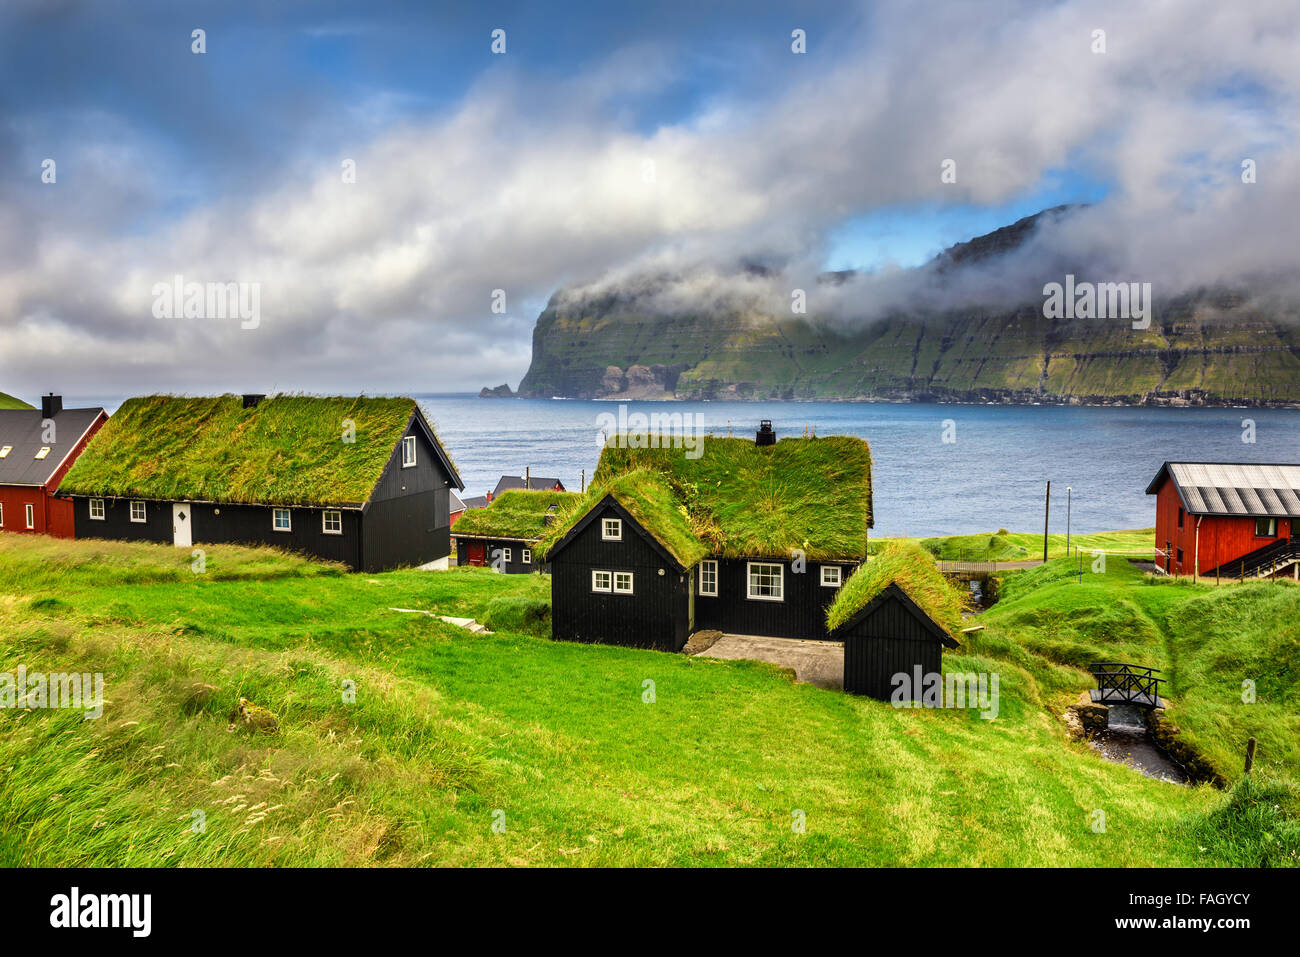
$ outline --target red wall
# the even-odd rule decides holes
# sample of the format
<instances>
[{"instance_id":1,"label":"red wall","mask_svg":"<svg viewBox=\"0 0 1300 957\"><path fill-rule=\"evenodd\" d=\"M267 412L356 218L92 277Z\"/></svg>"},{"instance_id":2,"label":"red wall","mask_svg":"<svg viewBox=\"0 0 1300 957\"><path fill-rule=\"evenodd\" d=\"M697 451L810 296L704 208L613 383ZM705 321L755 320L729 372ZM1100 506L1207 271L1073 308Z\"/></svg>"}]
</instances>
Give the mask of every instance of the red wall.
<instances>
[{"instance_id":1,"label":"red wall","mask_svg":"<svg viewBox=\"0 0 1300 957\"><path fill-rule=\"evenodd\" d=\"M1255 536L1255 519L1250 517L1216 516L1201 517L1198 548L1197 515L1185 514L1183 528L1178 528L1177 519L1182 502L1172 481L1166 477L1156 495L1157 504L1155 546L1161 550L1168 549L1169 555L1159 561L1172 574L1192 575L1196 566L1202 574L1222 564L1236 560L1266 545L1289 536L1291 519L1282 518L1277 519L1276 536L1265 537ZM1184 561L1179 562L1177 552L1181 547Z\"/></svg>"},{"instance_id":2,"label":"red wall","mask_svg":"<svg viewBox=\"0 0 1300 957\"><path fill-rule=\"evenodd\" d=\"M17 486L0 486L0 501L3 505L3 531L31 534L49 534L56 537L72 538L74 534L72 501L56 499L50 493L56 490L62 479L88 442L107 420L107 414L101 414L53 475L45 488ZM26 529L25 504L35 505L35 529Z\"/></svg>"}]
</instances>

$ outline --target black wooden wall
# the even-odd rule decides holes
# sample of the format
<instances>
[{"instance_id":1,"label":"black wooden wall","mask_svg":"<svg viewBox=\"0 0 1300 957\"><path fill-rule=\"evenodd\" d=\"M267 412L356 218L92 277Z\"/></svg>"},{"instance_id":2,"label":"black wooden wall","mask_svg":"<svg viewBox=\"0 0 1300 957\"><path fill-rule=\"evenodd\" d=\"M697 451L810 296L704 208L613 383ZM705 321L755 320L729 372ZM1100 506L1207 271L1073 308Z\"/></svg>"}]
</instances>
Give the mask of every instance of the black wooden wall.
<instances>
[{"instance_id":1,"label":"black wooden wall","mask_svg":"<svg viewBox=\"0 0 1300 957\"><path fill-rule=\"evenodd\" d=\"M508 574L520 574L537 572L549 573L550 567L540 562L534 543L522 542L518 540L510 540L475 537L471 538L456 536L457 564L462 567L469 566L469 544L473 542L483 545L485 567L493 567L493 552L497 549L509 548L512 560L504 563L504 572ZM522 551L526 548L532 552L532 560L529 564L522 561Z\"/></svg>"},{"instance_id":2,"label":"black wooden wall","mask_svg":"<svg viewBox=\"0 0 1300 957\"><path fill-rule=\"evenodd\" d=\"M630 515L616 504L596 509L595 517L566 547L552 556L552 637L563 640L605 643L678 652L685 644L690 632L688 617L689 575L681 572L648 543ZM632 571L634 594L595 593L591 590L592 570ZM615 543L601 539L601 519L606 516L623 518L623 539Z\"/></svg>"},{"instance_id":3,"label":"black wooden wall","mask_svg":"<svg viewBox=\"0 0 1300 957\"><path fill-rule=\"evenodd\" d=\"M134 523L130 521L130 503L124 499L105 499L105 520L93 520L89 518L89 500L80 497L73 499L74 525L74 534L77 539L98 538L171 544L173 540L171 503L146 502L146 523Z\"/></svg>"},{"instance_id":4,"label":"black wooden wall","mask_svg":"<svg viewBox=\"0 0 1300 957\"><path fill-rule=\"evenodd\" d=\"M807 562L803 573L794 573L790 561L774 562L784 566L784 601L748 599L748 561L737 559L719 559L718 597L702 596L697 593L695 600L697 629L715 629L730 633L822 640L829 639L824 616L839 589L821 585L821 563ZM852 561L831 564L841 567L841 582L846 581L856 566Z\"/></svg>"},{"instance_id":5,"label":"black wooden wall","mask_svg":"<svg viewBox=\"0 0 1300 957\"><path fill-rule=\"evenodd\" d=\"M847 692L865 695L888 702L894 695L894 675L906 674L912 679L918 665L922 674L940 673L943 646L930 629L897 597L887 594L868 614L838 630L834 637L844 641L844 687ZM912 700L920 698L922 691L911 679Z\"/></svg>"}]
</instances>

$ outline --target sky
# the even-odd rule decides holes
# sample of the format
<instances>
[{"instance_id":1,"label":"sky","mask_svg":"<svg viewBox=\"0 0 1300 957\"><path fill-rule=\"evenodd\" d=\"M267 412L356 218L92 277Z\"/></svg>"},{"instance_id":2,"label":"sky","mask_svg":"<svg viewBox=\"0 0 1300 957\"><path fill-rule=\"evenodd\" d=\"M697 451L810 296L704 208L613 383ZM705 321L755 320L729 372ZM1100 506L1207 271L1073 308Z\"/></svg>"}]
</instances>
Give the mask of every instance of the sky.
<instances>
[{"instance_id":1,"label":"sky","mask_svg":"<svg viewBox=\"0 0 1300 957\"><path fill-rule=\"evenodd\" d=\"M1092 261L1170 292L1204 283L1292 276L1299 237L1300 5L1293 2L1093 2L635 3L409 3L12 0L0 7L0 390L29 398L45 391L97 396L158 392L452 392L519 380L529 363L533 322L558 289L601 289L643 274L687 274L677 304L725 294L728 274L741 262L776 264L773 297L827 269L860 269L862 278L822 305L863 323L918 295L908 272L944 248L1059 203L1091 204L1040 240L1049 261ZM236 284L255 322L164 301L177 276L185 284ZM1041 264L983 279L982 294L1011 296L1044 281Z\"/></svg>"}]
</instances>

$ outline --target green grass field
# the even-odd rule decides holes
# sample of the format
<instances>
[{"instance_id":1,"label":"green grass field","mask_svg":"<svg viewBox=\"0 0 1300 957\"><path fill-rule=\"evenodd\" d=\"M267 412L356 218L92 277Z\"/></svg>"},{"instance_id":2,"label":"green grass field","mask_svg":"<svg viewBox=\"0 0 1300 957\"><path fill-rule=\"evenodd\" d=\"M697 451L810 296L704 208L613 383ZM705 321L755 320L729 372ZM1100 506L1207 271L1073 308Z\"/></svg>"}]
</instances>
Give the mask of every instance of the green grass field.
<instances>
[{"instance_id":1,"label":"green grass field","mask_svg":"<svg viewBox=\"0 0 1300 957\"><path fill-rule=\"evenodd\" d=\"M92 721L73 711L0 710L0 866L415 865L1221 865L1296 864L1300 851L1294 786L1299 589L1284 585L1226 587L1150 584L1120 560L1082 585L1068 581L1060 562L1009 577L982 633L945 658L945 668L1000 674L1000 716L988 722L968 711L907 710L797 683L770 665L554 642L545 636L549 580L472 569L356 575L265 550L210 547L205 572L192 572L189 553L159 546L75 542L0 535L0 670L102 671L106 681L104 716ZM1068 736L1056 713L1089 683L1077 665L1103 650L1172 669L1172 717L1235 781L1244 734L1261 738L1259 772L1230 792L1162 783L1105 760ZM241 695L274 711L282 729L273 737L228 730L228 715ZM478 618L501 629L483 637L396 607ZM1257 676L1259 703L1240 706L1240 676ZM1092 829L1098 809L1107 815L1104 834Z\"/></svg>"},{"instance_id":2,"label":"green grass field","mask_svg":"<svg viewBox=\"0 0 1300 957\"><path fill-rule=\"evenodd\" d=\"M963 561L1040 561L1043 556L1043 534L1009 532L1000 530L992 533L912 539L940 559ZM1094 549L1111 553L1133 553L1133 557L1151 558L1154 546L1154 528L1148 528L1085 534L1072 534L1069 539L1070 551L1078 546L1089 560ZM1049 559L1065 557L1067 553L1066 535L1053 533L1048 536ZM875 538L871 540L870 553L874 554L894 538Z\"/></svg>"}]
</instances>

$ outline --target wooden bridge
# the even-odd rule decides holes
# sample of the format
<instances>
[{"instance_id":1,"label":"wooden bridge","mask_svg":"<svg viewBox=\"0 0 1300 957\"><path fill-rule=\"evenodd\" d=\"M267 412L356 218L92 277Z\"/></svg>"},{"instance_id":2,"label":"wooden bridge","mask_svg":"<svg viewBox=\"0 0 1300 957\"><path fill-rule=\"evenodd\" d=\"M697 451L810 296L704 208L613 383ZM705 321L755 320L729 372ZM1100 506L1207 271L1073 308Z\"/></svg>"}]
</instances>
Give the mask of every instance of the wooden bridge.
<instances>
[{"instance_id":1,"label":"wooden bridge","mask_svg":"<svg viewBox=\"0 0 1300 957\"><path fill-rule=\"evenodd\" d=\"M1127 663L1103 662L1091 664L1089 670L1097 680L1099 687L1090 691L1091 700L1098 704L1129 704L1146 708L1163 708L1166 704L1158 695L1158 686L1165 680L1155 676L1159 670Z\"/></svg>"}]
</instances>

